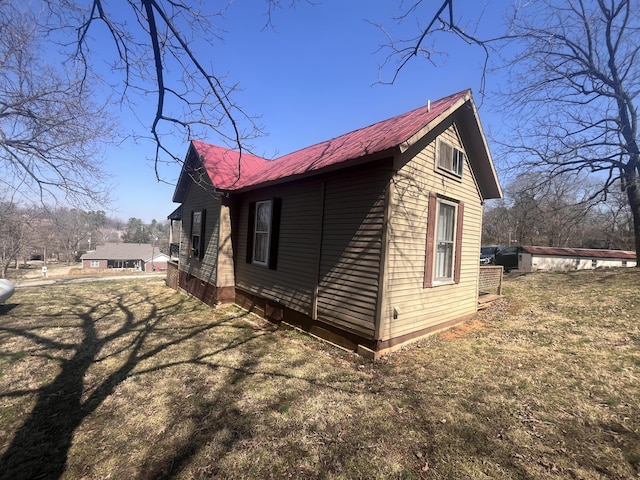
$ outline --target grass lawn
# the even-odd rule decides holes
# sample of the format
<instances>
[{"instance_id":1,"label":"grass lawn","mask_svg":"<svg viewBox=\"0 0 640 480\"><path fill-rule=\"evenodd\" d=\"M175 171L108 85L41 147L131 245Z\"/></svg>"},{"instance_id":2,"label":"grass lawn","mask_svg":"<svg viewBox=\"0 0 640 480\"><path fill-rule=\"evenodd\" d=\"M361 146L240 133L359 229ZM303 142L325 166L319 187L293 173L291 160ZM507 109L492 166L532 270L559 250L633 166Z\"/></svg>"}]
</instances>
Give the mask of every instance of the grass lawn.
<instances>
[{"instance_id":1,"label":"grass lawn","mask_svg":"<svg viewBox=\"0 0 640 480\"><path fill-rule=\"evenodd\" d=\"M8 305L0 307L0 479L128 479L209 478L232 479L300 478L515 479L631 479L640 475L640 270L631 269L533 274L506 279L506 298L462 326L425 340L374 363L339 350L292 331L281 330L233 306L212 309L167 288L159 278L19 288Z\"/></svg>"}]
</instances>

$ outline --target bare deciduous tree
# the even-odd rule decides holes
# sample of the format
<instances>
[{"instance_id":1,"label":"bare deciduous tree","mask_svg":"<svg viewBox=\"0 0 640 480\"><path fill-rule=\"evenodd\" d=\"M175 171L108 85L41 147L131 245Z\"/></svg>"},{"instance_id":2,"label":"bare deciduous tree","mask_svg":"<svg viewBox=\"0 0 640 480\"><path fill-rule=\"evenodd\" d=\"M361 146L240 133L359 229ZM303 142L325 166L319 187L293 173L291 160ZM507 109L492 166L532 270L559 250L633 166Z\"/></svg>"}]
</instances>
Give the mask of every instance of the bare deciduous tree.
<instances>
[{"instance_id":1,"label":"bare deciduous tree","mask_svg":"<svg viewBox=\"0 0 640 480\"><path fill-rule=\"evenodd\" d=\"M167 140L172 137L187 140L199 136L214 137L241 152L247 148L247 143L261 132L259 126L232 98L237 85L229 82L210 52L223 41L224 31L215 24L232 2L226 1L220 4L183 0L129 0L118 3L108 3L101 0L82 2L71 0L47 0L48 12L46 23L51 38L57 40L68 56L90 75L101 62L95 54L99 51L102 56L111 51L112 86L119 94L119 102L136 114L141 122L146 125L155 144L156 174L159 180L158 163L164 160L182 162L184 151L174 152ZM135 107L141 96L155 95L155 111L146 116ZM267 5L278 7L279 1L269 0Z\"/></svg>"},{"instance_id":2,"label":"bare deciduous tree","mask_svg":"<svg viewBox=\"0 0 640 480\"><path fill-rule=\"evenodd\" d=\"M0 266L0 278L6 278L8 269L13 265L16 269L19 268L19 262L22 256L26 255L30 248L34 230L33 226L33 222L37 215L37 210L33 208L22 208L13 202L0 202L0 259L2 260Z\"/></svg>"},{"instance_id":3,"label":"bare deciduous tree","mask_svg":"<svg viewBox=\"0 0 640 480\"><path fill-rule=\"evenodd\" d=\"M106 115L105 102L115 102L147 125L155 146L156 173L159 179L158 164L160 160L182 161L183 149L172 151L166 139L175 137L185 140L199 135L213 136L242 151L259 130L252 117L245 114L232 98L236 84L228 84L209 54L211 45L222 42L223 32L214 22L232 1L214 8L207 2L157 0L127 1L116 4L101 1L47 0L39 13L29 5L21 6L15 2L3 2L0 6L0 108L0 160L11 176L7 186L22 192L35 190L45 200L62 192L68 201L88 199L93 205L103 203L108 188L100 165L98 151L101 141L114 138L114 130ZM156 96L155 112L140 111L138 102L150 95ZM281 6L278 0L268 0L269 10ZM42 59L45 55L50 59L49 64Z\"/></svg>"},{"instance_id":4,"label":"bare deciduous tree","mask_svg":"<svg viewBox=\"0 0 640 480\"><path fill-rule=\"evenodd\" d=\"M596 188L586 175L577 178L573 175L558 175L550 179L534 174L522 174L505 186L505 199L491 204L485 210L482 235L484 244L510 244L589 248L628 249L633 245L633 238L628 203L620 192L612 192L606 202L591 198L591 194Z\"/></svg>"},{"instance_id":5,"label":"bare deciduous tree","mask_svg":"<svg viewBox=\"0 0 640 480\"><path fill-rule=\"evenodd\" d=\"M512 167L533 171L551 180L558 176L586 174L598 184L591 192L592 198L604 201L615 188L624 192L633 217L636 254L640 257L640 142L638 136L638 95L640 91L640 17L636 0L545 0L515 4L510 21L503 32L486 39L464 32L454 14L454 0L445 0L434 14L434 3L417 0L409 4L399 19L417 19L417 35L404 40L390 38L385 48L391 50L387 62L396 64L393 80L410 59L421 54L430 60L436 53L438 44L444 50L439 33L450 32L484 49L487 56L490 50L501 51L502 72L507 72L509 77L504 86L505 117L513 119L513 137L504 139L504 145L513 160Z\"/></svg>"},{"instance_id":6,"label":"bare deciduous tree","mask_svg":"<svg viewBox=\"0 0 640 480\"><path fill-rule=\"evenodd\" d=\"M63 196L66 202L79 203L102 203L105 199L108 186L99 159L99 143L113 135L111 123L102 109L93 100L89 82L72 69L55 68L42 59L43 45L38 43L38 33L35 27L35 19L28 10L22 11L14 7L14 2L7 2L0 5L0 113L0 169L3 173L0 179L0 190L16 200L15 192L19 192L22 202L36 198L48 202Z\"/></svg>"},{"instance_id":7,"label":"bare deciduous tree","mask_svg":"<svg viewBox=\"0 0 640 480\"><path fill-rule=\"evenodd\" d=\"M455 12L455 8L460 6L460 1L444 0L440 3L424 0L416 0L412 2L399 2L399 14L393 19L404 26L412 22L406 31L411 32L406 36L397 36L382 24L374 23L385 35L387 42L379 47L379 51L386 54L380 68L380 83L393 84L407 65L416 58L420 58L438 66L445 62L452 49L452 40L460 41L464 44L476 46L481 50L484 63L480 73L481 84L480 95L484 95L489 56L495 38L485 39L477 34L477 29L485 13L493 15L497 13L481 11L478 18L470 18L464 21Z\"/></svg>"},{"instance_id":8,"label":"bare deciduous tree","mask_svg":"<svg viewBox=\"0 0 640 480\"><path fill-rule=\"evenodd\" d=\"M614 187L624 191L634 220L635 249L640 258L640 157L637 104L640 91L640 19L637 2L630 0L546 0L538 2L529 2L514 14L510 41L524 46L508 65L510 76L508 95L508 115L519 120L514 126L517 136L510 146L518 163L552 178L569 174L586 174L599 185L592 192L592 197L604 200Z\"/></svg>"}]
</instances>

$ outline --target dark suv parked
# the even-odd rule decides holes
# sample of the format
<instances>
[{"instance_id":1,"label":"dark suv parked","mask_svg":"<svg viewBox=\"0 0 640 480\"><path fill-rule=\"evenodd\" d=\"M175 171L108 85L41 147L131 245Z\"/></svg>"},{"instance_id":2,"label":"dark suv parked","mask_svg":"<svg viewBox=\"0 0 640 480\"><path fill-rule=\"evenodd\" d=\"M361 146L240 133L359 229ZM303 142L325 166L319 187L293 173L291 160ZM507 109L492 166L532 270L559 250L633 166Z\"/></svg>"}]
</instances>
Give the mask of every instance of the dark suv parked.
<instances>
[{"instance_id":1,"label":"dark suv parked","mask_svg":"<svg viewBox=\"0 0 640 480\"><path fill-rule=\"evenodd\" d=\"M500 246L494 245L492 246L482 246L480 252L480 265L491 265L495 264L495 254L503 248Z\"/></svg>"},{"instance_id":2,"label":"dark suv parked","mask_svg":"<svg viewBox=\"0 0 640 480\"><path fill-rule=\"evenodd\" d=\"M518 269L519 265L519 254L521 250L518 246L504 248L497 252L495 256L495 265L502 265L506 273L513 269Z\"/></svg>"}]
</instances>

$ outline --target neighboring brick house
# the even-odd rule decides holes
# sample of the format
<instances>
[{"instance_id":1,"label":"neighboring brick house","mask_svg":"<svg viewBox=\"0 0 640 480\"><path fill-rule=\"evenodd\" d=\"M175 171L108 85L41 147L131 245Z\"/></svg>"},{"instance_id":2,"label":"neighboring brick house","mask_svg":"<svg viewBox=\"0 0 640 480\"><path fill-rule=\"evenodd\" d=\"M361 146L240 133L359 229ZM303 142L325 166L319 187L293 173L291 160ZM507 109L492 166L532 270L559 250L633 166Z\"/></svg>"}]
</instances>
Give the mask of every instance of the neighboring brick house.
<instances>
[{"instance_id":1,"label":"neighboring brick house","mask_svg":"<svg viewBox=\"0 0 640 480\"><path fill-rule=\"evenodd\" d=\"M143 271L165 271L167 266L168 256L160 252L158 248L150 244L118 243L109 243L97 246L96 250L85 253L81 257L83 269L92 270L121 269Z\"/></svg>"}]
</instances>

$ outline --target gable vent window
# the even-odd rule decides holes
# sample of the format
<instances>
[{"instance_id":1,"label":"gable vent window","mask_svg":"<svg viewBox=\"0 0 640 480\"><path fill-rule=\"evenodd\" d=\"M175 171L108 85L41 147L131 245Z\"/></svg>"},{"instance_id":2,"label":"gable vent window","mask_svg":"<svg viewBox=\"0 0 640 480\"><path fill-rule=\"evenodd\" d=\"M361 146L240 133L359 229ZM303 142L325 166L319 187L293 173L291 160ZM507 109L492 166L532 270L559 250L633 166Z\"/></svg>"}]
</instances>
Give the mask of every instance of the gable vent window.
<instances>
[{"instance_id":1,"label":"gable vent window","mask_svg":"<svg viewBox=\"0 0 640 480\"><path fill-rule=\"evenodd\" d=\"M247 263L268 267L270 269L276 269L281 206L281 199L277 198L249 203L249 217L247 247Z\"/></svg>"},{"instance_id":2,"label":"gable vent window","mask_svg":"<svg viewBox=\"0 0 640 480\"><path fill-rule=\"evenodd\" d=\"M443 141L439 139L438 143L437 164L438 168L445 170L457 176L462 177L465 156L463 152Z\"/></svg>"}]
</instances>

